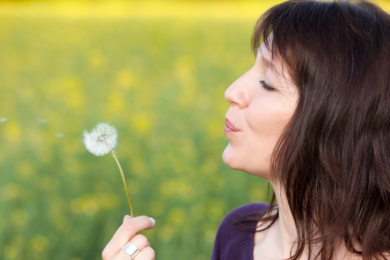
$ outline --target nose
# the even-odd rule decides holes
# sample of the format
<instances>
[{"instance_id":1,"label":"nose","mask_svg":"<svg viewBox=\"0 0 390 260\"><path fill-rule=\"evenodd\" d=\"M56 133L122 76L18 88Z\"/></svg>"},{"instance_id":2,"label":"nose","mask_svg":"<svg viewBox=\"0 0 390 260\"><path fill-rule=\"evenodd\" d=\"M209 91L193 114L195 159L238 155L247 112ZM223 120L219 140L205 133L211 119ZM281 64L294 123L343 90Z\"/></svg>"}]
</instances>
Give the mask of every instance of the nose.
<instances>
[{"instance_id":1,"label":"nose","mask_svg":"<svg viewBox=\"0 0 390 260\"><path fill-rule=\"evenodd\" d=\"M227 102L228 102L233 105L237 105L241 109L246 107L249 105L250 101L250 94L249 83L247 79L248 73L246 73L234 82L225 92L224 96Z\"/></svg>"}]
</instances>

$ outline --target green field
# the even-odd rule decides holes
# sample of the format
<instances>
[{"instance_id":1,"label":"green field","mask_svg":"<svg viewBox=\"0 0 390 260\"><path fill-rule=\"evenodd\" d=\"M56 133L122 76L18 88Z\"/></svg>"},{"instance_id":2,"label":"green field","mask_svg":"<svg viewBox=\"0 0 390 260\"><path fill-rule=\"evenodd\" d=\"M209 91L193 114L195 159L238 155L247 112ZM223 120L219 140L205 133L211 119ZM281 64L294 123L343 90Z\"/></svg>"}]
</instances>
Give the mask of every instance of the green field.
<instances>
[{"instance_id":1,"label":"green field","mask_svg":"<svg viewBox=\"0 0 390 260\"><path fill-rule=\"evenodd\" d=\"M217 227L225 214L235 207L249 202L266 200L266 184L259 179L241 172L231 170L222 163L221 155L227 143L224 131L224 117L229 105L222 97L226 88L253 65L254 59L249 46L251 31L255 21L216 19L120 18L116 19L51 17L38 17L3 15L0 19L0 117L8 120L0 124L0 260L29 259L87 260L101 259L101 251L119 226L125 214L130 214L120 175L112 156L97 157L87 152L81 140L83 130L90 130L97 122L108 122L118 128L119 141L116 151L126 176L136 215L147 215L156 219L155 229L144 232L156 252L157 259L209 259Z\"/></svg>"},{"instance_id":2,"label":"green field","mask_svg":"<svg viewBox=\"0 0 390 260\"><path fill-rule=\"evenodd\" d=\"M0 125L0 260L90 260L101 259L101 252L122 221L124 215L130 212L120 175L112 156L97 157L87 152L82 142L82 131L90 129L99 122L107 122L118 128L119 141L116 151L126 176L136 215L148 215L156 220L155 228L145 232L159 260L184 259L209 260L217 227L225 214L237 206L256 201L267 201L267 182L242 172L232 170L223 164L221 155L228 142L224 134L224 118L229 105L223 98L225 89L253 65L254 57L250 49L250 36L256 17L235 16L230 19L223 16L170 17L155 15L106 17L97 15L52 15L45 6L48 16L14 11L0 13L0 118L4 118ZM20 6L25 11L31 7Z\"/></svg>"}]
</instances>

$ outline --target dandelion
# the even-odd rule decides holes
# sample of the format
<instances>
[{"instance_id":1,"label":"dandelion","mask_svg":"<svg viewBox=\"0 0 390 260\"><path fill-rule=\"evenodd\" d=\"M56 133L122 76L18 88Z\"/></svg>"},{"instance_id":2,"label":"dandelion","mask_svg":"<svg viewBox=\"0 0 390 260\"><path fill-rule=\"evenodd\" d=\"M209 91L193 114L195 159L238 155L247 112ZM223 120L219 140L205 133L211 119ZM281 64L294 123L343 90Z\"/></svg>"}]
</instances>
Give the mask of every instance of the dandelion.
<instances>
[{"instance_id":1,"label":"dandelion","mask_svg":"<svg viewBox=\"0 0 390 260\"><path fill-rule=\"evenodd\" d=\"M123 171L117 158L114 150L117 144L117 138L118 134L115 128L106 123L100 123L89 133L85 130L83 134L84 138L84 143L88 151L97 156L102 156L107 154L111 152L111 153L115 160L117 164L121 174L127 196L130 207L131 213L131 217L133 217L133 210L131 200L128 191Z\"/></svg>"},{"instance_id":2,"label":"dandelion","mask_svg":"<svg viewBox=\"0 0 390 260\"><path fill-rule=\"evenodd\" d=\"M3 123L7 121L7 118L3 118L5 117L1 118L0 119L0 123Z\"/></svg>"},{"instance_id":3,"label":"dandelion","mask_svg":"<svg viewBox=\"0 0 390 260\"><path fill-rule=\"evenodd\" d=\"M84 130L84 142L86 147L88 151L97 156L102 156L114 150L117 144L117 133L115 128L106 123L100 123L89 133Z\"/></svg>"}]
</instances>

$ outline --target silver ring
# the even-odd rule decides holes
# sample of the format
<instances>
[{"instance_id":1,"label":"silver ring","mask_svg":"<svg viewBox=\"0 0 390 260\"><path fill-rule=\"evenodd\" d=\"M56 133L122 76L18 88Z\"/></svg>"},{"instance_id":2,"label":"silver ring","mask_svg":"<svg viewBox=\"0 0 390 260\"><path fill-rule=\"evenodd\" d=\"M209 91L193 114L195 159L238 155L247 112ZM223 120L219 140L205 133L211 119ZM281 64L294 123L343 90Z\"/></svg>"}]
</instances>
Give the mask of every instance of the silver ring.
<instances>
[{"instance_id":1,"label":"silver ring","mask_svg":"<svg viewBox=\"0 0 390 260\"><path fill-rule=\"evenodd\" d=\"M139 252L139 249L131 242L130 242L123 248L122 249L132 258L130 259L134 259Z\"/></svg>"}]
</instances>

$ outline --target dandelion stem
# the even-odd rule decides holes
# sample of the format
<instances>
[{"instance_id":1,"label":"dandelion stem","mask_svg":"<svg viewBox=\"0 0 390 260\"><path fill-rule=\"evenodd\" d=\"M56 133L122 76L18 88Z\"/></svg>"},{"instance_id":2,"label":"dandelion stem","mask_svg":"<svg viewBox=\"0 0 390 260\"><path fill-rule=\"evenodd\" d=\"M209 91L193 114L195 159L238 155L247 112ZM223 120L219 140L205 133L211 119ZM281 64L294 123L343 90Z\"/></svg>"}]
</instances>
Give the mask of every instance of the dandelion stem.
<instances>
[{"instance_id":1,"label":"dandelion stem","mask_svg":"<svg viewBox=\"0 0 390 260\"><path fill-rule=\"evenodd\" d=\"M114 152L112 150L111 152L117 164L121 174L124 185L128 200L130 207L131 212L131 216L132 218L134 217L132 204L131 201L128 191L125 179L123 172L123 171L117 158Z\"/></svg>"}]
</instances>

